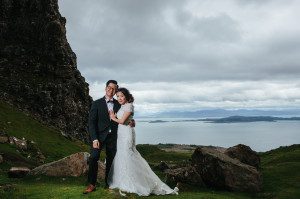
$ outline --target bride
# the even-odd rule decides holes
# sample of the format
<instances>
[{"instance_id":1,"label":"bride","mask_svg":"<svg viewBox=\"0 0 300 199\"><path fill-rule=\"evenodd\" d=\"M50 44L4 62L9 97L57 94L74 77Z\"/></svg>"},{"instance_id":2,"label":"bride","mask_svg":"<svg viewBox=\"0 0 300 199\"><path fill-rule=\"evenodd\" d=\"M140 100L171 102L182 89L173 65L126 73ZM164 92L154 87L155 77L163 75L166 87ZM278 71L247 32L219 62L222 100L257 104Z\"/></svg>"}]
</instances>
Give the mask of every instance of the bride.
<instances>
[{"instance_id":1,"label":"bride","mask_svg":"<svg viewBox=\"0 0 300 199\"><path fill-rule=\"evenodd\" d=\"M147 196L151 194L159 195L172 194L178 194L178 188L172 189L160 180L158 176L152 171L150 167L146 161L140 154L136 149L135 140L135 132L134 128L127 125L132 118L134 112L132 103L134 100L133 96L130 93L126 88L119 88L117 94L118 101L121 105L121 107L117 114L110 112L111 119L119 124L118 128L117 151L110 170L108 183L111 189L118 188L121 195L126 196L120 191L131 193L135 193L141 196Z\"/></svg>"}]
</instances>

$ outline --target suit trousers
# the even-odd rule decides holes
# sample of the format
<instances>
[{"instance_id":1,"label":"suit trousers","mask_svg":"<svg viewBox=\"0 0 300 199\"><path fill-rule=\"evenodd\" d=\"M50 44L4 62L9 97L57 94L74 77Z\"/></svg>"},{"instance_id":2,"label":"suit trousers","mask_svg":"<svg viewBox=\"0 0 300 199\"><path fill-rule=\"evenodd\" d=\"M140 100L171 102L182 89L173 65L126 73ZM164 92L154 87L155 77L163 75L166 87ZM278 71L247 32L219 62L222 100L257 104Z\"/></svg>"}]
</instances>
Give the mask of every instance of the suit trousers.
<instances>
[{"instance_id":1,"label":"suit trousers","mask_svg":"<svg viewBox=\"0 0 300 199\"><path fill-rule=\"evenodd\" d=\"M116 153L117 137L117 135L112 133L109 133L106 138L104 142L101 143L101 145L100 149L93 148L93 145L91 148L91 152L89 160L88 182L88 183L94 185L95 185L97 180L98 166L98 162L102 148L105 146L106 152L106 162L105 179L105 183L107 187L108 185L108 175L114 158Z\"/></svg>"}]
</instances>

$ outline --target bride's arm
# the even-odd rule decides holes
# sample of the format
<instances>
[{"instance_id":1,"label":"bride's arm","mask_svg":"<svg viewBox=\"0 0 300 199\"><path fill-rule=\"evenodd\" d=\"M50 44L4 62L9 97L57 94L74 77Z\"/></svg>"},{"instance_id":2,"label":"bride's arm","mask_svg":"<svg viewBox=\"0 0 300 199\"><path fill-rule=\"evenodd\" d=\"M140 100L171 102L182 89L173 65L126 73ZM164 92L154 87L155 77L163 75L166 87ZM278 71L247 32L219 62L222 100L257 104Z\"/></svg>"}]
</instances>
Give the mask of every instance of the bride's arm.
<instances>
[{"instance_id":1,"label":"bride's arm","mask_svg":"<svg viewBox=\"0 0 300 199\"><path fill-rule=\"evenodd\" d=\"M124 112L123 116L121 117L123 118L117 119L115 114L113 113L115 112L110 112L110 116L111 120L112 120L120 124L124 124L124 122L128 119L132 112Z\"/></svg>"}]
</instances>

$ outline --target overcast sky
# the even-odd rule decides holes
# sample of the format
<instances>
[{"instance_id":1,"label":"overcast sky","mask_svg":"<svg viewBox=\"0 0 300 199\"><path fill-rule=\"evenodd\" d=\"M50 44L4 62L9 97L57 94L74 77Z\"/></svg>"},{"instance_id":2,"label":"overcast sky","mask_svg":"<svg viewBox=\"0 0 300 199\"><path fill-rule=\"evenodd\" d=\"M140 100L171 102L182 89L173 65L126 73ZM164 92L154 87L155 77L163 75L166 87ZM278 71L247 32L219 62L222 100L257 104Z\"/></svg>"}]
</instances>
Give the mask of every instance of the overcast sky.
<instances>
[{"instance_id":1,"label":"overcast sky","mask_svg":"<svg viewBox=\"0 0 300 199\"><path fill-rule=\"evenodd\" d=\"M109 79L116 79L121 87L125 86L132 92L136 100L135 104L137 111L145 113L169 110L200 110L206 108L300 108L300 0L220 0L117 0L59 0L60 13L67 19L67 39L77 56L77 66L90 85L90 94L94 100L104 95L105 82Z\"/></svg>"}]
</instances>

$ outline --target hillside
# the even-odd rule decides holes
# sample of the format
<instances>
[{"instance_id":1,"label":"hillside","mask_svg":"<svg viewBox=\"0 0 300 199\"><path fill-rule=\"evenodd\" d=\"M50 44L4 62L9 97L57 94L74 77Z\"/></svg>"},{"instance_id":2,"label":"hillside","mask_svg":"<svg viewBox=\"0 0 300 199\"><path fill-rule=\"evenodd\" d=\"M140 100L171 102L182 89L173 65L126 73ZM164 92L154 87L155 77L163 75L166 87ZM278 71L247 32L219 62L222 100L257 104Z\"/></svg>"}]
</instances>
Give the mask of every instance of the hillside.
<instances>
[{"instance_id":1,"label":"hillside","mask_svg":"<svg viewBox=\"0 0 300 199\"><path fill-rule=\"evenodd\" d=\"M263 188L263 192L255 195L208 189L200 189L196 187L190 187L186 190L182 190L178 196L151 196L150 198L216 198L214 199L236 198L300 198L300 186L298 182L300 181L300 145L292 145L294 146L283 147L260 154L262 161L262 171L264 180ZM34 167L38 163L30 161L8 144L0 144L0 153L3 153L12 158L8 161L0 164L0 198L82 198L82 192L85 187L86 180L85 176L76 178L72 177L59 178L42 176L34 177L27 177L23 179L11 179L7 177L7 170L12 166L27 166ZM71 140L65 137L55 129L43 125L23 113L3 102L0 102L0 130L15 136L36 142L41 151L46 157L46 162L56 160L79 151L88 151L88 146L77 140ZM163 146L159 145L138 145L137 148L145 158L151 165L157 165L160 161L164 161L170 164L177 164L188 160L192 154L192 150L183 152L177 151L165 151ZM112 193L103 189L103 182L100 182L100 188L86 198L120 198L117 193ZM154 171L164 180L164 174L157 170ZM131 194L128 198L136 198L136 195Z\"/></svg>"},{"instance_id":2,"label":"hillside","mask_svg":"<svg viewBox=\"0 0 300 199\"><path fill-rule=\"evenodd\" d=\"M61 134L57 129L48 127L33 119L29 116L12 107L6 103L0 100L0 131L6 133L11 136L14 136L18 138L24 138L27 140L34 141L46 158L45 162L50 162L61 158L79 151L85 151L89 148L83 143L75 139L69 139ZM37 163L28 161L26 157L23 157L21 153L18 153L16 148L12 145L8 144L0 144L0 152L5 154L9 157L15 162L17 158L19 163L18 166L22 166L24 165L31 166L35 166ZM6 164L10 165L10 160Z\"/></svg>"}]
</instances>

